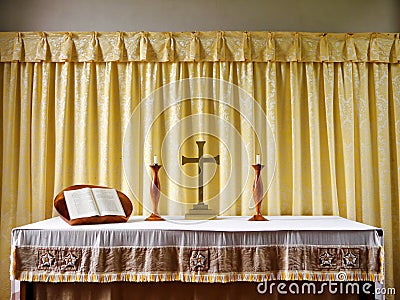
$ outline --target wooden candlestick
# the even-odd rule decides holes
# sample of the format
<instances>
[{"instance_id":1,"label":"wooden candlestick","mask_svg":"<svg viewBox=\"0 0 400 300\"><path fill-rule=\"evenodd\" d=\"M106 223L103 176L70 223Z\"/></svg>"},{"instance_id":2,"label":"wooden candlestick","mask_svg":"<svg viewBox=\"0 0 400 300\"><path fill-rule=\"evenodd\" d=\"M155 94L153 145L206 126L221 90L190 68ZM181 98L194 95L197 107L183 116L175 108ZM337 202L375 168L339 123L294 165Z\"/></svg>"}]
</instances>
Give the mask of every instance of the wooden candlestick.
<instances>
[{"instance_id":1,"label":"wooden candlestick","mask_svg":"<svg viewBox=\"0 0 400 300\"><path fill-rule=\"evenodd\" d=\"M257 164L256 165L252 165L252 166L255 170L256 174L255 173L255 178L253 186L253 198L255 203L256 213L253 217L248 220L250 221L267 221L269 220L262 216L261 211L261 206L263 194L263 185L262 180L260 175L261 171L264 166L265 165Z\"/></svg>"},{"instance_id":2,"label":"wooden candlestick","mask_svg":"<svg viewBox=\"0 0 400 300\"><path fill-rule=\"evenodd\" d=\"M162 167L156 163L152 165L149 166L152 170L153 174L153 178L150 189L150 194L152 202L153 210L153 211L149 217L144 220L148 221L164 221L164 219L159 215L158 210L158 206L160 195L160 184L158 175L158 171Z\"/></svg>"}]
</instances>

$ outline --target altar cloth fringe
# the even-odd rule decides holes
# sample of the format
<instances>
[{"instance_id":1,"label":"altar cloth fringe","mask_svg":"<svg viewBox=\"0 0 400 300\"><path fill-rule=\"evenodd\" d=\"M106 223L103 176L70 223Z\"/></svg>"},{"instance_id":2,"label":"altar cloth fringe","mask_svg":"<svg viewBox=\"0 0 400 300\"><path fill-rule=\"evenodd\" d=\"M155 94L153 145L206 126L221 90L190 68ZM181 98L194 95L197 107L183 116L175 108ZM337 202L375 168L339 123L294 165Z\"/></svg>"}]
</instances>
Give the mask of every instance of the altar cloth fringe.
<instances>
[{"instance_id":1,"label":"altar cloth fringe","mask_svg":"<svg viewBox=\"0 0 400 300\"><path fill-rule=\"evenodd\" d=\"M383 282L383 274L360 272L344 272L347 279L338 278L337 273L331 272L327 273L323 272L307 272L289 271L277 272L255 273L235 273L213 274L199 274L196 272L186 273L180 272L150 273L132 273L128 272L120 273L105 273L81 274L77 273L57 274L45 272L31 271L23 271L17 274L14 279L31 282L49 282L53 283L70 282L104 283L115 282L162 282L177 281L191 283L219 283L242 282L258 282L282 280L283 281L360 281Z\"/></svg>"}]
</instances>

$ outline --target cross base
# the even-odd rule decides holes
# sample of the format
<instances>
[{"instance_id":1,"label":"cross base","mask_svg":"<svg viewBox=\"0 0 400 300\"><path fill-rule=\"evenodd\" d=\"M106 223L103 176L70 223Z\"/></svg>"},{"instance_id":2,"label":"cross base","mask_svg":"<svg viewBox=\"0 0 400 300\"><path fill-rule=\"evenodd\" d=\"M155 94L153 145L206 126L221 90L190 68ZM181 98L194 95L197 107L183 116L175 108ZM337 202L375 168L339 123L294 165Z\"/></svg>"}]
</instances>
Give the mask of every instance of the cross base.
<instances>
[{"instance_id":1,"label":"cross base","mask_svg":"<svg viewBox=\"0 0 400 300\"><path fill-rule=\"evenodd\" d=\"M211 209L209 209L207 204L202 203L198 203L198 204L193 205L193 208L189 210L189 213L185 214L185 219L190 220L202 220L213 219L216 217L216 213Z\"/></svg>"}]
</instances>

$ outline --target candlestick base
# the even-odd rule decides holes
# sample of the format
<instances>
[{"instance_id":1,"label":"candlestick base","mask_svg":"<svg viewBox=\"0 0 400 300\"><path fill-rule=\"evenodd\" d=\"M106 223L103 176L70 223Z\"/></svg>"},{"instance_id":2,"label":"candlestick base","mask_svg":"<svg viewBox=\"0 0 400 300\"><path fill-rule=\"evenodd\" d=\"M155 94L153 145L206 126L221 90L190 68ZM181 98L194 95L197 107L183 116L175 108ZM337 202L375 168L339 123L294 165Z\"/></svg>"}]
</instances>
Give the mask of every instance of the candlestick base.
<instances>
[{"instance_id":1,"label":"candlestick base","mask_svg":"<svg viewBox=\"0 0 400 300\"><path fill-rule=\"evenodd\" d=\"M159 215L154 213L152 213L149 217L144 220L147 221L164 221L166 220Z\"/></svg>"},{"instance_id":2,"label":"candlestick base","mask_svg":"<svg viewBox=\"0 0 400 300\"><path fill-rule=\"evenodd\" d=\"M249 221L270 221L261 215L255 215L248 220Z\"/></svg>"}]
</instances>

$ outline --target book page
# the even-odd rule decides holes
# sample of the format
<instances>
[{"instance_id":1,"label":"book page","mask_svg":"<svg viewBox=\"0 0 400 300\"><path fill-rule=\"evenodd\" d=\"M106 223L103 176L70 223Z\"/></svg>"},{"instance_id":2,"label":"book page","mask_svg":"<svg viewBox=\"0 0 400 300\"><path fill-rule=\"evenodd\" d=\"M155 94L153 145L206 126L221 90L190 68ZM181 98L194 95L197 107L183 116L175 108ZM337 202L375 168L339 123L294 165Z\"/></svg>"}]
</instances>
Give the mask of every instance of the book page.
<instances>
[{"instance_id":1,"label":"book page","mask_svg":"<svg viewBox=\"0 0 400 300\"><path fill-rule=\"evenodd\" d=\"M64 195L70 218L73 219L94 216L99 215L98 209L94 200L92 192L90 188L84 188L80 189L67 191L64 191Z\"/></svg>"},{"instance_id":2,"label":"book page","mask_svg":"<svg viewBox=\"0 0 400 300\"><path fill-rule=\"evenodd\" d=\"M108 215L126 216L125 212L122 205L117 193L116 189L100 188L93 188L92 191L99 210L101 216Z\"/></svg>"}]
</instances>

